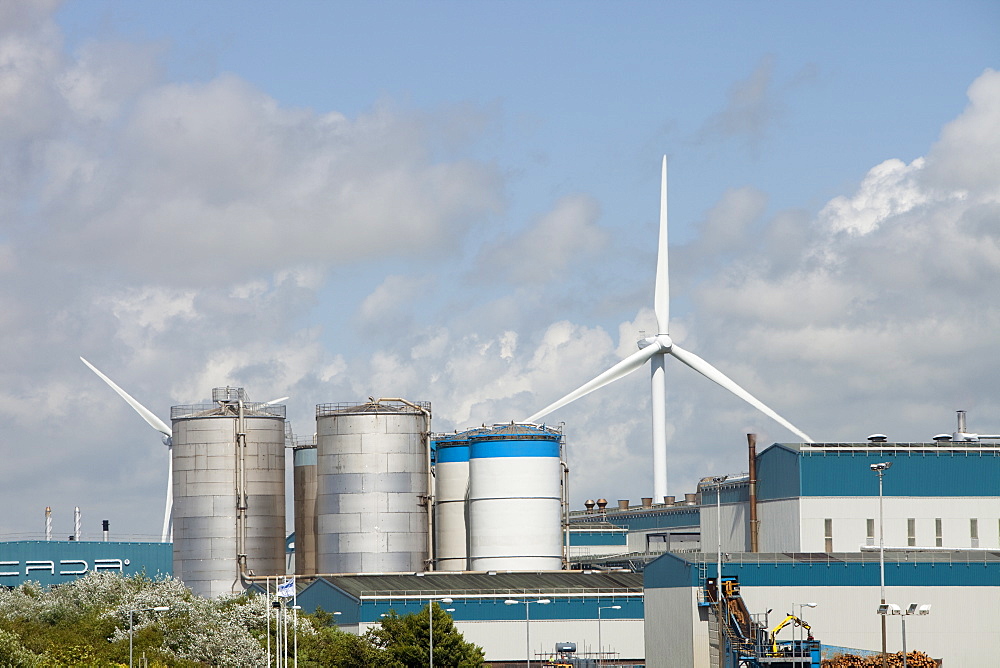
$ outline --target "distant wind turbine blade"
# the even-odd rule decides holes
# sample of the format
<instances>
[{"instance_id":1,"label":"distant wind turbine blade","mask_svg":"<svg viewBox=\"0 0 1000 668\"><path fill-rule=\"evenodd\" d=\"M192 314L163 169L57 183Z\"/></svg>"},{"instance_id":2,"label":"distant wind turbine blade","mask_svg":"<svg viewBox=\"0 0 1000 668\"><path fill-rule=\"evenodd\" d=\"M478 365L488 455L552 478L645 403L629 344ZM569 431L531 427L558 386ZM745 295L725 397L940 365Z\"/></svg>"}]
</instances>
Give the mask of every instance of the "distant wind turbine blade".
<instances>
[{"instance_id":1,"label":"distant wind turbine blade","mask_svg":"<svg viewBox=\"0 0 1000 668\"><path fill-rule=\"evenodd\" d=\"M162 434L167 437L172 437L172 430L162 420L142 405L84 358L80 357L83 362L129 404L149 425Z\"/></svg>"},{"instance_id":2,"label":"distant wind turbine blade","mask_svg":"<svg viewBox=\"0 0 1000 668\"><path fill-rule=\"evenodd\" d=\"M279 398L275 399L265 402L264 405L272 405L281 403L289 399L289 396Z\"/></svg>"},{"instance_id":3,"label":"distant wind turbine blade","mask_svg":"<svg viewBox=\"0 0 1000 668\"><path fill-rule=\"evenodd\" d=\"M526 422L536 422L541 418L583 396L629 374L641 366L654 355L660 352L664 348L657 341L650 345L637 351L587 383L528 418Z\"/></svg>"},{"instance_id":4,"label":"distant wind turbine blade","mask_svg":"<svg viewBox=\"0 0 1000 668\"><path fill-rule=\"evenodd\" d=\"M813 439L790 423L757 399L709 363L695 354L685 350L674 344L668 352L680 361L749 403L765 414L785 427L808 443L812 443Z\"/></svg>"},{"instance_id":5,"label":"distant wind turbine blade","mask_svg":"<svg viewBox=\"0 0 1000 668\"><path fill-rule=\"evenodd\" d=\"M662 162L661 181L659 235L654 296L654 310L658 327L657 334L664 334L669 333L669 282L668 259L668 226L667 203L667 160L665 155Z\"/></svg>"}]
</instances>

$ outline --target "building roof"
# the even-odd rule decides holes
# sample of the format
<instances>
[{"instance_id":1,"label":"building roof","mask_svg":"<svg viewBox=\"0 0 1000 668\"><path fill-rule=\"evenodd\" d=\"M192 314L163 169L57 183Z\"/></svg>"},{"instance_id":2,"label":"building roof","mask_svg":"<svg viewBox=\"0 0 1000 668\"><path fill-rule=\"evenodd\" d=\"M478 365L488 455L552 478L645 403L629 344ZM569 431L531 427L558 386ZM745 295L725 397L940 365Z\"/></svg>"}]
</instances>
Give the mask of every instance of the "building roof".
<instances>
[{"instance_id":1,"label":"building roof","mask_svg":"<svg viewBox=\"0 0 1000 668\"><path fill-rule=\"evenodd\" d=\"M422 574L363 574L322 576L327 582L355 598L391 597L439 595L510 596L518 594L569 594L573 595L642 592L642 575L637 573L617 573L572 571L497 573L492 575L487 572L449 572L439 571Z\"/></svg>"}]
</instances>

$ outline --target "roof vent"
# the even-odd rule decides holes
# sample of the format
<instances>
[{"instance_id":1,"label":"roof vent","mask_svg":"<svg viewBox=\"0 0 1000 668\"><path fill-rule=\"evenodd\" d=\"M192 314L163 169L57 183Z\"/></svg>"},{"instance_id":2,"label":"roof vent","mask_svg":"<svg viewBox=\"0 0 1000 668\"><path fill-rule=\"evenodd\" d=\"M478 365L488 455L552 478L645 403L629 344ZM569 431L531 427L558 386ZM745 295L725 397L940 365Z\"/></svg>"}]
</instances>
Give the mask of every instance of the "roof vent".
<instances>
[{"instance_id":1,"label":"roof vent","mask_svg":"<svg viewBox=\"0 0 1000 668\"><path fill-rule=\"evenodd\" d=\"M934 436L932 440L939 442L946 442L952 440L952 435L943 433Z\"/></svg>"},{"instance_id":2,"label":"roof vent","mask_svg":"<svg viewBox=\"0 0 1000 668\"><path fill-rule=\"evenodd\" d=\"M596 503L599 511L604 512L607 506L608 502L605 498L599 498Z\"/></svg>"},{"instance_id":3,"label":"roof vent","mask_svg":"<svg viewBox=\"0 0 1000 668\"><path fill-rule=\"evenodd\" d=\"M595 505L595 501L591 499L587 499L584 504L586 509L587 513L592 513L594 509Z\"/></svg>"},{"instance_id":4,"label":"roof vent","mask_svg":"<svg viewBox=\"0 0 1000 668\"><path fill-rule=\"evenodd\" d=\"M627 499L619 499L618 502L618 509L621 510L628 510L629 506L629 500Z\"/></svg>"}]
</instances>

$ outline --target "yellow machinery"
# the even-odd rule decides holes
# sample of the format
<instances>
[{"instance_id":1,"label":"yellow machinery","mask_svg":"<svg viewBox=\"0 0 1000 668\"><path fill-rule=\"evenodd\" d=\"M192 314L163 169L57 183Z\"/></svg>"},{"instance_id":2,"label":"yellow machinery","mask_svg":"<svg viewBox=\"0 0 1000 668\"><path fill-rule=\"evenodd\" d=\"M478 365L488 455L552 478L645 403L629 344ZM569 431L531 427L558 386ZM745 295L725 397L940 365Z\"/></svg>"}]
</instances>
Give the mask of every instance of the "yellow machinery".
<instances>
[{"instance_id":1,"label":"yellow machinery","mask_svg":"<svg viewBox=\"0 0 1000 668\"><path fill-rule=\"evenodd\" d=\"M770 640L772 647L772 656L779 656L779 646L777 640L777 635L779 631L789 624L803 628L808 634L807 641L813 641L810 625L803 620L790 614L770 631Z\"/></svg>"}]
</instances>

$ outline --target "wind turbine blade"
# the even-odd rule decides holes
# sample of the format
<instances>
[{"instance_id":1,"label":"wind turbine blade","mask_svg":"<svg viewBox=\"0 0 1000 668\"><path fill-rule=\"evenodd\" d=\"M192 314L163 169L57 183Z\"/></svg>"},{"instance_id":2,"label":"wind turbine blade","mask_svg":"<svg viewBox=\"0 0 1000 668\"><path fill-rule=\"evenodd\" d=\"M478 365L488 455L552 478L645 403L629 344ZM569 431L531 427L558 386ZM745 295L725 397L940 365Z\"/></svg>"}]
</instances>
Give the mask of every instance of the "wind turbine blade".
<instances>
[{"instance_id":1,"label":"wind turbine blade","mask_svg":"<svg viewBox=\"0 0 1000 668\"><path fill-rule=\"evenodd\" d=\"M118 394L153 428L165 436L172 437L172 430L162 420L142 405L84 358L80 357L80 359Z\"/></svg>"},{"instance_id":2,"label":"wind turbine blade","mask_svg":"<svg viewBox=\"0 0 1000 668\"><path fill-rule=\"evenodd\" d=\"M785 427L808 443L812 443L813 439L790 423L757 399L709 363L695 354L685 350L674 344L668 352L680 361L749 403L765 414Z\"/></svg>"},{"instance_id":3,"label":"wind turbine blade","mask_svg":"<svg viewBox=\"0 0 1000 668\"><path fill-rule=\"evenodd\" d=\"M282 397L265 402L264 405L272 405L281 403L289 399L289 396L284 396L286 397Z\"/></svg>"},{"instance_id":4,"label":"wind turbine blade","mask_svg":"<svg viewBox=\"0 0 1000 668\"><path fill-rule=\"evenodd\" d=\"M541 418L581 397L630 373L641 366L654 355L662 350L662 344L654 343L627 357L609 369L582 386L541 410L525 420L527 422L536 422Z\"/></svg>"},{"instance_id":5,"label":"wind turbine blade","mask_svg":"<svg viewBox=\"0 0 1000 668\"><path fill-rule=\"evenodd\" d=\"M665 155L662 162L661 181L659 235L654 296L654 308L658 329L657 334L664 334L669 333L669 282L668 259L668 225L667 202L667 160Z\"/></svg>"}]
</instances>

